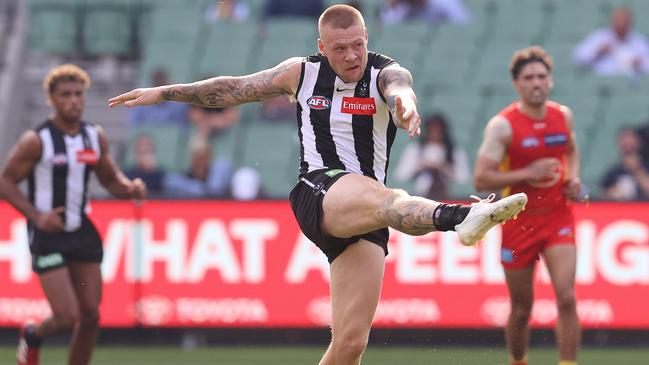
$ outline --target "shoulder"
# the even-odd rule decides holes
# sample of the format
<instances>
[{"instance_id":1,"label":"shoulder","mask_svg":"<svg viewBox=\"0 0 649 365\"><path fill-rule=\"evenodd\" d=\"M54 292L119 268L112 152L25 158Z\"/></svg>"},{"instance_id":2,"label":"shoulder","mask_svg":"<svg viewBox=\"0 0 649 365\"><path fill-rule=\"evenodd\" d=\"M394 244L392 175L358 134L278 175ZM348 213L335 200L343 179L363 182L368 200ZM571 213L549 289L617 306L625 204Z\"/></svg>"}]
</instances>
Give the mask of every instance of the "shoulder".
<instances>
[{"instance_id":1,"label":"shoulder","mask_svg":"<svg viewBox=\"0 0 649 365\"><path fill-rule=\"evenodd\" d=\"M510 127L510 119L505 115L500 114L496 114L488 121L487 126L487 127L498 128L506 128Z\"/></svg>"},{"instance_id":2,"label":"shoulder","mask_svg":"<svg viewBox=\"0 0 649 365\"><path fill-rule=\"evenodd\" d=\"M306 57L301 60L304 62L313 63L317 63L322 62L326 60L326 57L320 53L317 53Z\"/></svg>"},{"instance_id":3,"label":"shoulder","mask_svg":"<svg viewBox=\"0 0 649 365\"><path fill-rule=\"evenodd\" d=\"M485 128L485 134L493 136L499 138L506 138L512 135L512 129L510 121L505 115L497 114L490 119L487 124Z\"/></svg>"},{"instance_id":4,"label":"shoulder","mask_svg":"<svg viewBox=\"0 0 649 365\"><path fill-rule=\"evenodd\" d=\"M306 57L292 57L285 60L273 68L266 71L271 82L273 84L282 89L288 95L296 95L298 90L300 81L302 76L303 66L305 62L308 62Z\"/></svg>"},{"instance_id":5,"label":"shoulder","mask_svg":"<svg viewBox=\"0 0 649 365\"><path fill-rule=\"evenodd\" d=\"M518 107L518 102L513 102L508 105L499 111L497 114L509 120L513 120L519 112Z\"/></svg>"},{"instance_id":6,"label":"shoulder","mask_svg":"<svg viewBox=\"0 0 649 365\"><path fill-rule=\"evenodd\" d=\"M635 42L647 44L649 41L647 37L643 34L637 31L631 31L630 38Z\"/></svg>"},{"instance_id":7,"label":"shoulder","mask_svg":"<svg viewBox=\"0 0 649 365\"><path fill-rule=\"evenodd\" d=\"M17 154L31 160L37 160L40 158L42 151L42 142L37 130L27 130L21 135L19 139L16 143L14 147Z\"/></svg>"},{"instance_id":8,"label":"shoulder","mask_svg":"<svg viewBox=\"0 0 649 365\"><path fill-rule=\"evenodd\" d=\"M396 61L393 59L383 54L375 52L368 52L368 58L371 62L373 67L378 69L382 69L389 66L394 65L398 65Z\"/></svg>"},{"instance_id":9,"label":"shoulder","mask_svg":"<svg viewBox=\"0 0 649 365\"><path fill-rule=\"evenodd\" d=\"M18 146L24 146L28 148L35 147L40 147L42 142L38 132L44 128L39 128L35 130L28 130L23 133L17 143Z\"/></svg>"},{"instance_id":10,"label":"shoulder","mask_svg":"<svg viewBox=\"0 0 649 365\"><path fill-rule=\"evenodd\" d=\"M556 102L548 101L548 107L551 108L562 115L565 121L571 126L573 121L574 117L572 110L568 107L568 106L557 103Z\"/></svg>"}]
</instances>

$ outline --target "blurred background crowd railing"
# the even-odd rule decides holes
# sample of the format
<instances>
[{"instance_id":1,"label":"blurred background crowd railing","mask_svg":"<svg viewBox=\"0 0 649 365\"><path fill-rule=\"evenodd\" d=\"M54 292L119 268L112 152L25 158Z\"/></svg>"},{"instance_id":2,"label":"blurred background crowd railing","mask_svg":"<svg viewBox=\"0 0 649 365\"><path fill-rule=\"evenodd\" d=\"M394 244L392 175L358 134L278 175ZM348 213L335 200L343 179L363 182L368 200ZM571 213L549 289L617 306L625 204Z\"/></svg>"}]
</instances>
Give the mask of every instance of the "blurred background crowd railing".
<instances>
[{"instance_id":1,"label":"blurred background crowd railing","mask_svg":"<svg viewBox=\"0 0 649 365\"><path fill-rule=\"evenodd\" d=\"M113 148L112 153L128 173L146 175L156 197L202 197L248 199L286 197L296 178L299 154L293 106L284 98L240 107L235 110L211 110L177 105L141 112L105 108L106 98L133 87L192 81L216 75L241 75L272 66L289 57L316 53L316 18L323 8L336 1L305 1L305 9L312 5L312 12L281 15L281 0L244 0L220 2L211 0L30 0L23 14L29 25L20 27L21 2L8 0L0 8L3 21L0 33L4 60L16 52L14 64L3 61L0 80L15 74L16 64L21 72L2 89L5 103L10 100L14 111L0 119L2 130L7 131L0 147L3 155L22 130L38 125L49 112L40 87L40 79L53 64L70 61L88 68L95 84L88 93L86 119L103 125ZM627 6L636 15L649 13L648 0L467 0L462 3L470 17L461 21L396 21L389 17L389 6L400 1L366 0L352 2L363 11L369 32L369 48L393 57L413 73L421 117L441 114L464 163L462 177L448 184L446 198L463 198L474 191L470 174L486 121L516 97L507 68L513 51L535 43L543 46L555 57L553 98L573 109L582 159L582 176L594 199L608 197L601 186L605 173L620 160L615 136L621 127L649 125L649 79L642 73L604 77L574 65L572 55L577 44L593 30L607 26L610 14L618 6ZM387 184L419 194L424 189L413 175L392 173ZM400 132L392 150L390 171L399 169L400 156L410 141ZM649 35L649 21L638 15L632 29ZM4 47L13 39L25 39L26 53ZM177 185L192 187L178 192Z\"/></svg>"}]
</instances>

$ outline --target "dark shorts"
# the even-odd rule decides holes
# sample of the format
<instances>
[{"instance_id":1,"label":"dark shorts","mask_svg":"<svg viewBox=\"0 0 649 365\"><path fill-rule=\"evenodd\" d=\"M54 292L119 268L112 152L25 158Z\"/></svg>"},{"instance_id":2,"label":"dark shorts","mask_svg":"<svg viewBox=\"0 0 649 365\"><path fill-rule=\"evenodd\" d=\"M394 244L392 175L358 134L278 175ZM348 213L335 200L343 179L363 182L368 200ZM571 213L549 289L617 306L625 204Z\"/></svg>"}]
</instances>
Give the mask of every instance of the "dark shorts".
<instances>
[{"instance_id":1,"label":"dark shorts","mask_svg":"<svg viewBox=\"0 0 649 365\"><path fill-rule=\"evenodd\" d=\"M304 175L292 190L289 198L294 214L303 233L308 238L326 255L330 264L337 257L350 245L364 239L381 246L387 256L388 252L387 245L390 231L386 228L347 238L334 237L325 233L322 227L323 211L323 200L327 190L340 178L350 172L331 169L322 169L310 172Z\"/></svg>"},{"instance_id":2,"label":"dark shorts","mask_svg":"<svg viewBox=\"0 0 649 365\"><path fill-rule=\"evenodd\" d=\"M31 226L29 227L30 249L32 256L32 268L35 273L43 273L67 265L69 261L82 262L92 262L101 263L103 256L103 249L101 239L96 229L93 224L88 218L84 218L81 226L78 230L70 232L52 233L43 232Z\"/></svg>"}]
</instances>

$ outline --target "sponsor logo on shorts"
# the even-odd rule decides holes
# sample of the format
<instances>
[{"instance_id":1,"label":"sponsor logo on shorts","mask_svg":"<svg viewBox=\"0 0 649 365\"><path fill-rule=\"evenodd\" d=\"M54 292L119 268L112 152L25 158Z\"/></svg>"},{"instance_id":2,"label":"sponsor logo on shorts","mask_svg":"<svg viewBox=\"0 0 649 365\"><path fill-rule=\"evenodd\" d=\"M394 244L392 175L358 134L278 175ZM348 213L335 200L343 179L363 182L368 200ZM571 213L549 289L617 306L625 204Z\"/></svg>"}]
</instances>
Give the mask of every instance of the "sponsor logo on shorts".
<instances>
[{"instance_id":1,"label":"sponsor logo on shorts","mask_svg":"<svg viewBox=\"0 0 649 365\"><path fill-rule=\"evenodd\" d=\"M524 148L528 148L537 147L540 145L540 141L535 137L525 137L521 142L521 146Z\"/></svg>"},{"instance_id":2,"label":"sponsor logo on shorts","mask_svg":"<svg viewBox=\"0 0 649 365\"><path fill-rule=\"evenodd\" d=\"M326 172L325 171L325 175L330 176L328 177L333 177L345 171L341 169L332 169L334 170L330 170Z\"/></svg>"},{"instance_id":3,"label":"sponsor logo on shorts","mask_svg":"<svg viewBox=\"0 0 649 365\"><path fill-rule=\"evenodd\" d=\"M559 146L564 145L567 143L568 139L566 134L560 133L562 134L557 134L545 135L544 138L544 142L546 146Z\"/></svg>"},{"instance_id":4,"label":"sponsor logo on shorts","mask_svg":"<svg viewBox=\"0 0 649 365\"><path fill-rule=\"evenodd\" d=\"M311 109L318 110L322 110L330 108L331 104L331 100L329 98L322 96L313 96L307 99L307 104Z\"/></svg>"},{"instance_id":5,"label":"sponsor logo on shorts","mask_svg":"<svg viewBox=\"0 0 649 365\"><path fill-rule=\"evenodd\" d=\"M572 229L569 227L563 227L558 231L558 235L561 236L568 236L572 234Z\"/></svg>"},{"instance_id":6,"label":"sponsor logo on shorts","mask_svg":"<svg viewBox=\"0 0 649 365\"><path fill-rule=\"evenodd\" d=\"M341 111L342 113L358 115L371 115L376 114L376 106L374 98L347 97L342 97Z\"/></svg>"},{"instance_id":7,"label":"sponsor logo on shorts","mask_svg":"<svg viewBox=\"0 0 649 365\"><path fill-rule=\"evenodd\" d=\"M60 253L54 253L44 256L39 256L36 261L36 264L37 268L42 269L51 268L49 267L54 267L63 263L65 261Z\"/></svg>"},{"instance_id":8,"label":"sponsor logo on shorts","mask_svg":"<svg viewBox=\"0 0 649 365\"><path fill-rule=\"evenodd\" d=\"M501 251L501 261L507 263L513 263L514 260L513 251L512 249L502 248Z\"/></svg>"}]
</instances>

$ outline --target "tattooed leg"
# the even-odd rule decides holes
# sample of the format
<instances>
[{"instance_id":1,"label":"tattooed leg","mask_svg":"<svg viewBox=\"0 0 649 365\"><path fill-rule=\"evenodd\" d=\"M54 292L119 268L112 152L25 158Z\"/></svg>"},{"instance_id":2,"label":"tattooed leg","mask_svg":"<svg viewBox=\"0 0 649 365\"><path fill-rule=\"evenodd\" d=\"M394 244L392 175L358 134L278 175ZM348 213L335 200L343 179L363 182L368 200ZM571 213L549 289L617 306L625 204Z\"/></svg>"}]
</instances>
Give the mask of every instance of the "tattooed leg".
<instances>
[{"instance_id":1,"label":"tattooed leg","mask_svg":"<svg viewBox=\"0 0 649 365\"><path fill-rule=\"evenodd\" d=\"M423 235L432 231L436 230L433 221L435 209L441 204L438 202L415 196L411 196L403 190L391 189L395 193L383 202L378 213L381 220L391 227L405 233L412 235Z\"/></svg>"}]
</instances>

